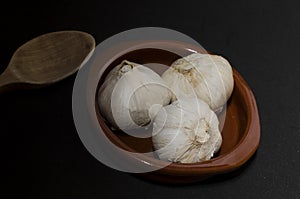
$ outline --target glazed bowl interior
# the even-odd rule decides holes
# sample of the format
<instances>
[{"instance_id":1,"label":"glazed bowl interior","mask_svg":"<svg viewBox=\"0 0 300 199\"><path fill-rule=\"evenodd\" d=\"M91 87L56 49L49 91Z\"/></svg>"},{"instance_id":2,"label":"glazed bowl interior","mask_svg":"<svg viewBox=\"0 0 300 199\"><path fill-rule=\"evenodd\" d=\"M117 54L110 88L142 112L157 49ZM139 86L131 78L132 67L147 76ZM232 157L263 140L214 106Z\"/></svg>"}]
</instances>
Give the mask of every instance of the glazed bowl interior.
<instances>
[{"instance_id":1,"label":"glazed bowl interior","mask_svg":"<svg viewBox=\"0 0 300 199\"><path fill-rule=\"evenodd\" d=\"M222 145L220 150L213 158L221 156L232 151L241 140L245 132L247 125L247 118L245 101L240 93L239 87L235 86L234 90L227 104L227 110L218 115L219 121L223 121L225 116L225 123L220 122L220 128L222 135L223 140ZM141 49L132 51L121 56L111 63L107 68L99 83L99 87L102 84L105 78L109 71L124 60L128 60L137 63L145 65L151 63L153 70L160 74L164 71L164 68L159 68L160 64L170 66L176 59L181 58L176 54L164 50L158 49L153 49L149 48L147 49ZM145 138L141 138L132 136L125 133L119 130L112 130L108 132L117 136L118 141L120 141L127 145L126 150L143 153L153 151L152 141L151 137ZM107 122L105 122L107 126L111 129L111 125ZM186 55L191 54L191 52L187 50ZM153 63L158 63L156 68ZM101 116L99 119L103 119ZM117 140L111 140L115 142Z\"/></svg>"},{"instance_id":2,"label":"glazed bowl interior","mask_svg":"<svg viewBox=\"0 0 300 199\"><path fill-rule=\"evenodd\" d=\"M246 83L236 70L233 67L234 85L234 89L230 98L227 102L225 111L222 111L218 116L220 123L219 127L222 135L223 141L220 150L211 160L199 163L184 164L180 163L173 163L158 171L170 175L186 175L220 173L230 171L247 161L257 148L259 139L259 124L255 101L252 92ZM155 47L156 45L141 46L134 49L125 51L113 59L107 64L106 68L99 81L98 88L102 85L108 73L123 60L134 62L148 66L160 75L177 59L190 54L196 51L200 53L208 53L200 47L193 47L193 52L190 47L181 44L179 45L172 43L172 48L175 48L177 53L167 50L160 49ZM154 151L151 136L151 131L149 131L149 137L145 138L140 138L129 135L119 130L112 130L111 125L103 117L99 111L99 106L97 102L97 92L95 98L95 106L98 120L100 125L104 132L111 142L125 150L132 152L144 153ZM153 153L153 157L145 157L158 164L161 160Z\"/></svg>"}]
</instances>

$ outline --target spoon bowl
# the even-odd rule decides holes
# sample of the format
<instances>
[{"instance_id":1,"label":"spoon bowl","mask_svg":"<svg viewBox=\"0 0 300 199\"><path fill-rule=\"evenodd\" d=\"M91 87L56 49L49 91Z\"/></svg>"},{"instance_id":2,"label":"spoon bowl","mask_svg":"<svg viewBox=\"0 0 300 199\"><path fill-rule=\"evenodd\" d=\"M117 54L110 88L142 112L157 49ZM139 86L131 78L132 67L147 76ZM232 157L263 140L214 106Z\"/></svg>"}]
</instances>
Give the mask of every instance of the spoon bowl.
<instances>
[{"instance_id":1,"label":"spoon bowl","mask_svg":"<svg viewBox=\"0 0 300 199\"><path fill-rule=\"evenodd\" d=\"M6 91L19 88L28 88L45 86L59 81L73 74L86 62L91 55L95 47L95 40L90 34L79 31L60 31L58 32L54 32L42 35L31 40L24 44L16 50L7 68L0 77L0 92Z\"/></svg>"}]
</instances>

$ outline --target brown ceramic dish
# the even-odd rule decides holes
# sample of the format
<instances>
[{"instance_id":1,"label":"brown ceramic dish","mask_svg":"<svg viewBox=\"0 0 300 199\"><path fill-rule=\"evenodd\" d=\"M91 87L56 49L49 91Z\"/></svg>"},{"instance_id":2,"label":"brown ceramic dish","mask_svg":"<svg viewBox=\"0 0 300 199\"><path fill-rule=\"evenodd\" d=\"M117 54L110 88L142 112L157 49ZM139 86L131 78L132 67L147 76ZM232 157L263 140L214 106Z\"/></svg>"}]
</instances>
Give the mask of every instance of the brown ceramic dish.
<instances>
[{"instance_id":1,"label":"brown ceramic dish","mask_svg":"<svg viewBox=\"0 0 300 199\"><path fill-rule=\"evenodd\" d=\"M223 112L219 117L225 118L223 125L222 133L223 141L222 146L218 154L210 160L202 163L185 164L173 163L164 168L148 173L138 174L146 178L162 182L177 183L188 183L202 180L215 175L232 171L238 168L246 162L255 152L259 144L260 136L260 127L258 111L255 99L251 90L240 74L234 68L233 72L235 85L232 95L227 104L226 118ZM140 41L119 45L117 52L107 54L109 61L104 64L105 70L98 81L100 86L108 72L115 66L125 59L142 64L153 63L158 63L166 65L170 65L175 60L179 58L174 51L182 55L186 55L191 54L191 50L199 52L206 53L202 48L189 44L170 41ZM153 151L151 138L136 138L121 132L113 132L98 111L99 108L96 102L95 102L96 116L99 123L106 136L116 145L128 151L141 153ZM155 157L142 157L142 154L139 158L158 165L163 162ZM157 72L161 73L160 68L156 68ZM95 101L96 101L97 94L95 93Z\"/></svg>"}]
</instances>

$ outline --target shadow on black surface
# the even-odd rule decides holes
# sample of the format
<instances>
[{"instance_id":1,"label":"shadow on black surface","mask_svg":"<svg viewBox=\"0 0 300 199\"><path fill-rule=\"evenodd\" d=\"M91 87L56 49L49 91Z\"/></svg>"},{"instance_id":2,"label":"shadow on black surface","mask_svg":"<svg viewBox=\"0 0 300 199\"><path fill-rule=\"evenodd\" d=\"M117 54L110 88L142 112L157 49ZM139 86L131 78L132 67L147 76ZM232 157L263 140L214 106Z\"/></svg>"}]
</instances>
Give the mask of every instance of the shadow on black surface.
<instances>
[{"instance_id":1,"label":"shadow on black surface","mask_svg":"<svg viewBox=\"0 0 300 199\"><path fill-rule=\"evenodd\" d=\"M257 152L255 152L253 156L244 164L239 168L231 172L223 174L219 174L201 181L189 183L173 183L175 184L170 183L162 182L150 179L148 179L145 177L140 175L132 174L130 175L138 179L152 184L159 185L173 187L193 186L200 185L215 184L224 182L232 180L235 180L245 172L250 167L252 162L255 160Z\"/></svg>"}]
</instances>

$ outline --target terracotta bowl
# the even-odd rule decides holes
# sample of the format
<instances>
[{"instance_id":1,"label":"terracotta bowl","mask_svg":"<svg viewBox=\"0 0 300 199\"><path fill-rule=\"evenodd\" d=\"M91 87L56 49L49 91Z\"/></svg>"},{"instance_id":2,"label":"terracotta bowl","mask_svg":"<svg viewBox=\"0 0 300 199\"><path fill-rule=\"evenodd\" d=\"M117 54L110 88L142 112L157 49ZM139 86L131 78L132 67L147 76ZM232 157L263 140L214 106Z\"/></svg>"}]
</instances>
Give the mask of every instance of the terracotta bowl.
<instances>
[{"instance_id":1,"label":"terracotta bowl","mask_svg":"<svg viewBox=\"0 0 300 199\"><path fill-rule=\"evenodd\" d=\"M228 100L226 113L219 114L220 125L223 141L220 151L210 160L205 162L189 164L172 163L165 167L155 171L139 174L138 175L148 179L162 182L175 183L187 183L199 181L220 174L230 172L238 168L246 162L255 152L259 144L260 136L260 129L259 116L255 99L251 90L240 74L233 68L234 79L235 83L234 90L230 99ZM124 59L142 64L153 63L157 63L169 66L174 61L182 56L190 54L194 51L203 53L207 53L204 49L190 44L171 41L140 41L120 45L117 49L107 53L107 60L103 66L105 70L100 76L98 88L102 84L107 73ZM95 100L96 117L102 130L112 143L125 150L131 152L141 153L132 159L137 159L146 164L159 165L164 163L156 157L143 156L143 153L153 151L152 141L151 138L136 138L120 131L116 132L112 130L109 123L105 121L99 112L97 100L97 93L94 92ZM160 74L166 69L160 69L158 64L154 70Z\"/></svg>"}]
</instances>

